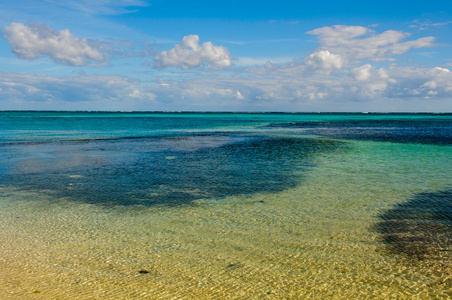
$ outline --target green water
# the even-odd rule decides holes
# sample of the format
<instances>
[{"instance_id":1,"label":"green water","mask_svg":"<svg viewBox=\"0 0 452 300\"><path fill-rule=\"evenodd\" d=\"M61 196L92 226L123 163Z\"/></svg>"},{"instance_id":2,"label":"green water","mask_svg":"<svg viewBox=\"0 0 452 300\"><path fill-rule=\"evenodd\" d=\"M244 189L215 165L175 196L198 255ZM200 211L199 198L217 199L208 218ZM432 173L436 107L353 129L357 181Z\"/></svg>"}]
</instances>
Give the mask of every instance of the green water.
<instances>
[{"instance_id":1,"label":"green water","mask_svg":"<svg viewBox=\"0 0 452 300\"><path fill-rule=\"evenodd\" d=\"M5 299L448 299L452 297L452 272L450 231L450 191L452 180L452 151L449 145L411 141L399 142L313 135L304 128L268 128L268 124L297 123L305 120L346 119L346 115L309 116L297 115L223 115L195 117L200 124L173 128L170 135L162 126L144 131L143 127L132 136L152 136L152 142L145 140L132 145L130 140L114 140L111 145L91 139L113 135L129 136L138 126L131 124L124 132L84 123L80 132L92 136L81 144L68 141L68 136L79 135L61 130L63 138L50 135L50 123L38 129L43 135L35 137L31 127L23 134L4 133L2 184L0 188L0 298ZM92 183L83 179L110 169L131 169L146 166L150 155L159 167L180 161L180 174L170 179L175 183L184 178L191 184L154 185L146 198L125 205L120 201L104 201L103 193ZM432 219L428 211L418 211L417 225L421 224L426 232L440 228L433 240L414 235L410 246L427 250L442 246L440 253L419 259L387 243L381 229L384 214L422 194L444 193L444 202L431 204L443 206L444 220ZM237 189L214 189L215 181L210 181L218 174L229 179L219 182L240 186L251 180L264 180L276 189L256 185L246 193ZM229 178L220 170L194 173L196 169L210 165L226 155L228 167L243 174ZM242 149L256 149L256 140L274 155L262 155L256 160L249 159L256 154ZM148 200L164 196L185 197L190 201L174 202ZM125 198L131 193L129 184L127 189L110 187ZM83 181L87 190L77 189L75 195L70 192L73 186ZM99 171L92 166L93 156L103 160ZM86 199L92 191L102 194L94 201ZM107 177L98 183L105 190L111 178ZM63 183L46 186L41 180L49 180ZM195 174L208 183L209 189L195 179ZM173 185L186 192L170 194ZM178 139L165 144L176 130ZM134 183L133 188L142 189L142 184ZM391 115L370 117L391 119ZM206 121L218 123L210 128ZM190 143L184 142L188 130ZM252 164L243 168L244 160ZM281 149L281 139L287 142ZM259 170L266 176L259 178ZM27 178L26 185L19 178ZM185 120L187 116L176 115ZM367 118L359 115L352 118Z\"/></svg>"}]
</instances>

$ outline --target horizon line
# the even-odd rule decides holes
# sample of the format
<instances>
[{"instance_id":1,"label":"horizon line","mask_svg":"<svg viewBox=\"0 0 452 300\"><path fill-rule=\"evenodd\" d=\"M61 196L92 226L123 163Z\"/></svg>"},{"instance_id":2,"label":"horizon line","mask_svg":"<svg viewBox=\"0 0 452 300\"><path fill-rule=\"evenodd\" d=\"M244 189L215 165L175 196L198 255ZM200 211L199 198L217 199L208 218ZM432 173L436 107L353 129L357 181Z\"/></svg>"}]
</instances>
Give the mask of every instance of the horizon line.
<instances>
[{"instance_id":1,"label":"horizon line","mask_svg":"<svg viewBox=\"0 0 452 300\"><path fill-rule=\"evenodd\" d=\"M408 112L410 111L402 112L391 111L389 112L368 111L362 112L357 111L355 112L317 111L306 112L298 111L291 112L285 111L207 111L175 110L158 110L154 111L150 110L131 110L133 111L125 110L0 110L0 112L64 112L93 113L148 113L163 114L167 113L176 114L243 114L365 114L406 114L447 115L452 115L452 111L450 112Z\"/></svg>"}]
</instances>

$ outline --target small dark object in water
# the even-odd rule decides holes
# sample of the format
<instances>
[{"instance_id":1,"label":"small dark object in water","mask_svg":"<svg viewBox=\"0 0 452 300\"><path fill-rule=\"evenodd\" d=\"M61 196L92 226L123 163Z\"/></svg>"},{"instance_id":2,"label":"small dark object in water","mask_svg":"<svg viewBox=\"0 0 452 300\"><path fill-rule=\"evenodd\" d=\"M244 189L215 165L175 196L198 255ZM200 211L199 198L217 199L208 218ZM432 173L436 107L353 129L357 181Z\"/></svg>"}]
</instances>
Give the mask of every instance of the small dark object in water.
<instances>
[{"instance_id":1,"label":"small dark object in water","mask_svg":"<svg viewBox=\"0 0 452 300\"><path fill-rule=\"evenodd\" d=\"M148 270L142 269L138 271L140 274L147 274L150 272Z\"/></svg>"},{"instance_id":2,"label":"small dark object in water","mask_svg":"<svg viewBox=\"0 0 452 300\"><path fill-rule=\"evenodd\" d=\"M244 266L242 265L244 264L238 263L231 263L232 264L228 264L226 267L229 269L236 269Z\"/></svg>"}]
</instances>

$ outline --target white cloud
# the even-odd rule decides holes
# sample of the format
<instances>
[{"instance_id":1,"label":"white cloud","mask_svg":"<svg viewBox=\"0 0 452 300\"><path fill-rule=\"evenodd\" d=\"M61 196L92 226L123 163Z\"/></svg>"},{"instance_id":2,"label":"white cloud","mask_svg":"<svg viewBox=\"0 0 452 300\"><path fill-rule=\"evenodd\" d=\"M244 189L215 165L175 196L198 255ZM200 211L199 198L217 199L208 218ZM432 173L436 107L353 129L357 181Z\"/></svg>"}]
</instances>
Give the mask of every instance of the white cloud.
<instances>
[{"instance_id":1,"label":"white cloud","mask_svg":"<svg viewBox=\"0 0 452 300\"><path fill-rule=\"evenodd\" d=\"M330 45L336 45L344 43L344 41L353 39L353 38L371 33L373 30L360 26L351 26L339 25L335 25L331 27L323 27L307 32L308 34L315 35L319 36L321 42Z\"/></svg>"},{"instance_id":2,"label":"white cloud","mask_svg":"<svg viewBox=\"0 0 452 300\"><path fill-rule=\"evenodd\" d=\"M445 26L452 23L452 21L448 21L442 22L432 23L432 22L428 20L427 21L413 20L414 24L413 24L409 26L413 28L417 28L420 30L426 30L432 27L438 27Z\"/></svg>"},{"instance_id":3,"label":"white cloud","mask_svg":"<svg viewBox=\"0 0 452 300\"><path fill-rule=\"evenodd\" d=\"M435 67L435 69L442 72L446 72L446 73L450 72L450 70L445 68L437 67Z\"/></svg>"},{"instance_id":4,"label":"white cloud","mask_svg":"<svg viewBox=\"0 0 452 300\"><path fill-rule=\"evenodd\" d=\"M368 79L371 75L370 71L372 67L370 64L365 64L365 65L352 69L350 72L353 77L354 78L359 81L364 81Z\"/></svg>"},{"instance_id":5,"label":"white cloud","mask_svg":"<svg viewBox=\"0 0 452 300\"><path fill-rule=\"evenodd\" d=\"M228 49L222 46L215 46L210 42L206 42L201 45L199 43L199 37L196 35L190 35L184 37L181 43L176 45L173 49L164 51L154 56L154 67L164 69L162 68L175 67L183 69L192 69L205 64L211 68L223 68L231 66L231 56Z\"/></svg>"},{"instance_id":6,"label":"white cloud","mask_svg":"<svg viewBox=\"0 0 452 300\"><path fill-rule=\"evenodd\" d=\"M268 63L273 64L282 64L290 62L294 60L294 58L292 57L276 57L272 58L268 57L262 57L258 58L254 57L239 57L234 60L234 65L240 67L256 66L261 65Z\"/></svg>"},{"instance_id":7,"label":"white cloud","mask_svg":"<svg viewBox=\"0 0 452 300\"><path fill-rule=\"evenodd\" d=\"M277 66L273 64L267 64L262 68L247 68L251 72L259 74L291 73L295 72L301 76L312 76L312 70L319 74L328 75L337 71L344 73L350 72L350 74L355 80L364 81L370 79L371 64L365 64L360 67L356 67L363 60L369 60L374 62L391 61L398 61L393 56L403 54L414 48L431 47L435 38L431 37L425 37L410 41L402 41L410 35L401 31L389 30L377 35L373 29L360 26L354 26L336 25L331 27L323 27L307 32L309 34L315 35L319 37L320 46L300 63L294 60L290 63L282 66ZM351 70L346 70L350 68L354 68Z\"/></svg>"},{"instance_id":8,"label":"white cloud","mask_svg":"<svg viewBox=\"0 0 452 300\"><path fill-rule=\"evenodd\" d=\"M97 109L109 110L115 107L111 105L130 103L138 101L153 101L155 96L146 86L142 86L141 82L127 77L114 75L91 75L69 76L57 76L35 75L23 73L0 72L0 89L2 89L2 107L8 107L8 102L15 101L22 101L28 103L36 103L41 104L50 103L60 107L64 107L70 104L72 108L85 109L92 109L84 106L79 107L78 105L90 103L90 105L97 103Z\"/></svg>"},{"instance_id":9,"label":"white cloud","mask_svg":"<svg viewBox=\"0 0 452 300\"><path fill-rule=\"evenodd\" d=\"M394 99L400 98L437 99L444 99L449 101L452 97L452 73L439 70L436 68L425 68L401 67L393 66L387 70L394 82L389 83L385 95Z\"/></svg>"},{"instance_id":10,"label":"white cloud","mask_svg":"<svg viewBox=\"0 0 452 300\"><path fill-rule=\"evenodd\" d=\"M225 76L218 74L181 81L169 82L165 89L150 89L156 96L158 102L160 98L183 99L187 103L203 107L224 107L228 105L251 107L256 110L262 107L273 107L273 110L315 110L320 108L324 110L355 110L355 106L360 103L360 107L372 107L373 103L379 103L384 102L397 104L404 103L401 110L409 111L415 109L409 103L416 103L418 110L430 110L422 106L422 102L426 99L433 99L443 105L452 98L452 72L446 72L433 68L405 68L394 66L387 68L379 68L367 64L353 69L342 69L343 75L329 74L310 72L303 65L271 68L270 73L266 73L268 66L262 66L263 71L259 73L256 68L248 69L247 75L242 74ZM384 108L375 106L375 110L384 110ZM256 71L252 75L249 70ZM241 96L235 92L239 91ZM347 74L351 76L342 76Z\"/></svg>"},{"instance_id":11,"label":"white cloud","mask_svg":"<svg viewBox=\"0 0 452 300\"><path fill-rule=\"evenodd\" d=\"M217 93L223 96L231 96L241 100L245 98L244 97L240 91L231 89L219 89L218 88Z\"/></svg>"},{"instance_id":12,"label":"white cloud","mask_svg":"<svg viewBox=\"0 0 452 300\"><path fill-rule=\"evenodd\" d=\"M14 23L4 27L3 31L6 38L10 44L14 53L20 58L27 59L34 59L43 55L47 55L58 63L69 65L80 66L87 65L91 60L100 61L106 60L106 55L100 52L100 49L93 46L84 38L76 38L67 29L59 31L55 31L48 26L40 23L34 24L30 26L20 23Z\"/></svg>"},{"instance_id":13,"label":"white cloud","mask_svg":"<svg viewBox=\"0 0 452 300\"><path fill-rule=\"evenodd\" d=\"M397 108L401 111L418 110L430 111L437 107L443 110L449 106L452 98L452 73L445 66L433 68L409 67L393 64L383 67L375 61L392 59L391 55L398 55L417 47L432 46L433 38L423 38L411 41L405 41L409 34L390 30L377 35L374 30L358 26L334 26L316 29L310 33L319 36L320 47L303 59L295 60L282 64L260 61L262 65L239 69L238 73L208 72L159 72L160 78L149 84L123 76L92 75L68 76L61 77L0 72L0 101L4 109L35 109L38 105L51 104L55 107L68 109L167 110L229 110L332 111L367 111ZM201 66L219 68L231 66L231 57L227 48L215 46L209 42L200 45L198 35L186 37L172 49L157 54L154 58L154 67L159 68L175 67L183 69L191 69ZM23 100L23 106L9 106L5 104ZM250 64L259 63L249 58Z\"/></svg>"},{"instance_id":14,"label":"white cloud","mask_svg":"<svg viewBox=\"0 0 452 300\"><path fill-rule=\"evenodd\" d=\"M318 70L324 70L328 72L334 70L341 69L345 60L339 55L331 53L327 50L315 52L308 56L305 60L305 64Z\"/></svg>"},{"instance_id":15,"label":"white cloud","mask_svg":"<svg viewBox=\"0 0 452 300\"><path fill-rule=\"evenodd\" d=\"M435 37L424 37L413 41L401 42L409 36L409 34L401 31L389 30L379 34L375 34L375 31L361 26L354 26L336 25L331 27L323 27L307 32L309 34L318 36L320 44L319 50L329 51L346 58L350 60L363 59L373 59L380 60L385 57L403 54L414 48L432 47L434 45Z\"/></svg>"},{"instance_id":16,"label":"white cloud","mask_svg":"<svg viewBox=\"0 0 452 300\"><path fill-rule=\"evenodd\" d=\"M428 103L429 107L446 107L452 98L452 72L447 72L432 68L413 68L393 66L385 69L367 65L351 69L343 69L341 76L311 72L302 65L274 68L270 73L252 74L248 72L234 75L213 73L176 80L159 80L147 85L137 80L122 76L104 75L50 76L0 72L0 102L3 109L43 109L47 107L63 109L136 110L243 110L329 111L382 110L387 107L377 106L377 103L396 104L404 111L414 110L416 105L416 110L428 110L424 99L429 99ZM13 104L21 100L23 104Z\"/></svg>"}]
</instances>

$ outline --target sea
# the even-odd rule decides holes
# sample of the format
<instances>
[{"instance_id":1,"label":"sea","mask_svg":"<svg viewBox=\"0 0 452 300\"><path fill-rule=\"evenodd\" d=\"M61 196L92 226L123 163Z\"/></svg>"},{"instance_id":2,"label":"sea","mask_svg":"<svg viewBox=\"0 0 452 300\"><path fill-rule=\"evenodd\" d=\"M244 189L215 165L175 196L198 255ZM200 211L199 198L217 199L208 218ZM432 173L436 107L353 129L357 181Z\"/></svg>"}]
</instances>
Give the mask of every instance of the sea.
<instances>
[{"instance_id":1,"label":"sea","mask_svg":"<svg viewBox=\"0 0 452 300\"><path fill-rule=\"evenodd\" d=\"M0 116L0 299L452 299L452 114L306 113L126 112L1 111Z\"/></svg>"}]
</instances>

